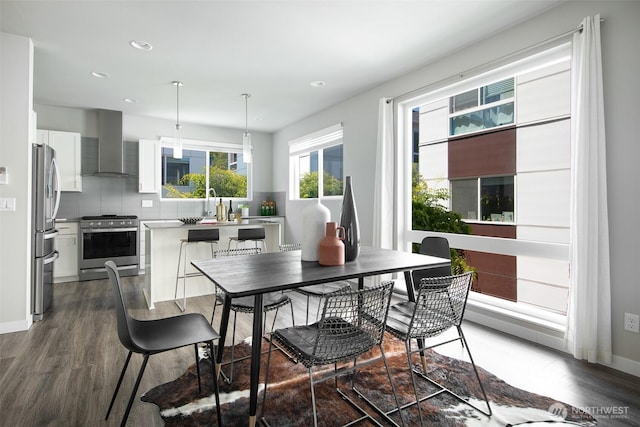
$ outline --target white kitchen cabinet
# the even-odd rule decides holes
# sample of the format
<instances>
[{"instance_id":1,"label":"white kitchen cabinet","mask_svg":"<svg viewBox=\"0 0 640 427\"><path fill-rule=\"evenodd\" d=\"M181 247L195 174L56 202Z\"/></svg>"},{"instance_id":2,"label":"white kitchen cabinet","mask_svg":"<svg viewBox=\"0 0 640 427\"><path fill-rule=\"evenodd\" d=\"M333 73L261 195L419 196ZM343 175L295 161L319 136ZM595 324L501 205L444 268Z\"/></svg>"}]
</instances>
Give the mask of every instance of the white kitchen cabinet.
<instances>
[{"instance_id":1,"label":"white kitchen cabinet","mask_svg":"<svg viewBox=\"0 0 640 427\"><path fill-rule=\"evenodd\" d=\"M79 236L78 231L80 225L76 222L64 222L60 223L56 223L56 228L59 233L55 238L54 245L59 254L59 258L53 263L53 277L55 283L77 281L78 279L78 253L79 249L78 240Z\"/></svg>"},{"instance_id":2,"label":"white kitchen cabinet","mask_svg":"<svg viewBox=\"0 0 640 427\"><path fill-rule=\"evenodd\" d=\"M46 130L38 129L36 136L37 143L50 145L56 152L56 159L59 169L61 181L61 191L69 191L82 192L81 159L81 133Z\"/></svg>"},{"instance_id":3,"label":"white kitchen cabinet","mask_svg":"<svg viewBox=\"0 0 640 427\"><path fill-rule=\"evenodd\" d=\"M139 193L160 193L160 147L160 141L152 140L139 140Z\"/></svg>"}]
</instances>

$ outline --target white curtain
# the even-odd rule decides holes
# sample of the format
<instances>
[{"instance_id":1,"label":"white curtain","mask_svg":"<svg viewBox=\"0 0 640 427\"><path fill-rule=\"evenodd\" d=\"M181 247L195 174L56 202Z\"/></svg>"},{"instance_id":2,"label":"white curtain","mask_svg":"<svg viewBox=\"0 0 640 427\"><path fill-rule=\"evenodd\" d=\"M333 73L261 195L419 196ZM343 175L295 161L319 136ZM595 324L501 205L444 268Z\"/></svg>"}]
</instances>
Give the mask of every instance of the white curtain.
<instances>
[{"instance_id":1,"label":"white curtain","mask_svg":"<svg viewBox=\"0 0 640 427\"><path fill-rule=\"evenodd\" d=\"M572 62L571 137L571 152L572 195L570 215L571 225L570 239L571 253L570 291L568 311L568 321L566 337L568 348L576 358L593 362L610 363L612 354L611 337L611 309L606 167L605 135L600 32L600 15L585 18L582 23L582 31L574 34Z\"/></svg>"},{"instance_id":2,"label":"white curtain","mask_svg":"<svg viewBox=\"0 0 640 427\"><path fill-rule=\"evenodd\" d=\"M378 133L377 138L377 153L375 173L374 200L373 225L373 247L393 249L394 208L394 152L395 154L393 131L393 102L381 97L379 101Z\"/></svg>"}]
</instances>

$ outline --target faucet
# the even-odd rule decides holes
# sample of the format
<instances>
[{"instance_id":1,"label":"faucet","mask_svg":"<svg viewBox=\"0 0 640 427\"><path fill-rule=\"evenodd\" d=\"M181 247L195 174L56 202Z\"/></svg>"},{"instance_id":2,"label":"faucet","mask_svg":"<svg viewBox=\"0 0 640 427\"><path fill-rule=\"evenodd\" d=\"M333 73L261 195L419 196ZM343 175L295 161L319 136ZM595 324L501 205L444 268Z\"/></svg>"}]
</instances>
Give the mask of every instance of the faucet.
<instances>
[{"instance_id":1,"label":"faucet","mask_svg":"<svg viewBox=\"0 0 640 427\"><path fill-rule=\"evenodd\" d=\"M207 217L211 217L214 213L214 212L211 208L210 203L211 199L210 197L210 193L213 192L213 199L215 204L215 199L217 198L217 194L214 188L212 187L206 192L206 196L205 207L206 208L205 215Z\"/></svg>"}]
</instances>

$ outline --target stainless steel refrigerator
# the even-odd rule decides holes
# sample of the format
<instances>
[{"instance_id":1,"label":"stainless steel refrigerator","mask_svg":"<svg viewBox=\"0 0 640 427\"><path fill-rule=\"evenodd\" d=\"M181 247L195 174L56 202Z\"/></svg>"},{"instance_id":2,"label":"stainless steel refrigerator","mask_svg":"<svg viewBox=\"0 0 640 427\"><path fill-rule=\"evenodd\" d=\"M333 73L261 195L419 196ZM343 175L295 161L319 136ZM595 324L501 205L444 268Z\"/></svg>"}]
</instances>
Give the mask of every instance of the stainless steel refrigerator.
<instances>
[{"instance_id":1,"label":"stainless steel refrigerator","mask_svg":"<svg viewBox=\"0 0 640 427\"><path fill-rule=\"evenodd\" d=\"M43 320L45 313L51 305L53 297L53 263L58 257L58 253L54 247L54 238L59 234L55 227L55 220L60 200L60 179L55 157L55 150L47 145L32 144L33 168L32 183L33 187L32 196L32 222L33 226L32 241L32 308L33 321Z\"/></svg>"}]
</instances>

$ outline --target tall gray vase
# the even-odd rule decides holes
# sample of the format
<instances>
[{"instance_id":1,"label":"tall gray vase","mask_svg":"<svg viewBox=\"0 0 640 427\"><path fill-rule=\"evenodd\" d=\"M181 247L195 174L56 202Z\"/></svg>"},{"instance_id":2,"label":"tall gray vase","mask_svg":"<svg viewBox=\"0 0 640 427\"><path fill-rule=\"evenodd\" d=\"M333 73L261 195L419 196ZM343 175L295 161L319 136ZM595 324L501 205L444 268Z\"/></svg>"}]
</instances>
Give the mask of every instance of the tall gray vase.
<instances>
[{"instance_id":1,"label":"tall gray vase","mask_svg":"<svg viewBox=\"0 0 640 427\"><path fill-rule=\"evenodd\" d=\"M357 212L352 187L351 176L346 176L343 197L343 201L340 218L340 226L344 228L345 236L344 240L345 250L345 261L347 262L355 260L359 256L360 248L360 233Z\"/></svg>"}]
</instances>

